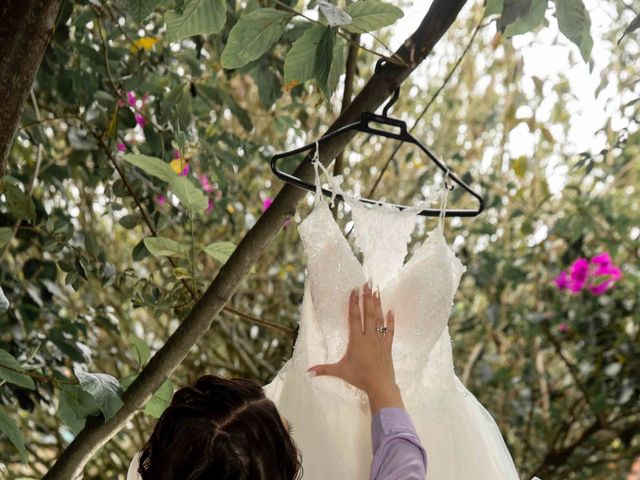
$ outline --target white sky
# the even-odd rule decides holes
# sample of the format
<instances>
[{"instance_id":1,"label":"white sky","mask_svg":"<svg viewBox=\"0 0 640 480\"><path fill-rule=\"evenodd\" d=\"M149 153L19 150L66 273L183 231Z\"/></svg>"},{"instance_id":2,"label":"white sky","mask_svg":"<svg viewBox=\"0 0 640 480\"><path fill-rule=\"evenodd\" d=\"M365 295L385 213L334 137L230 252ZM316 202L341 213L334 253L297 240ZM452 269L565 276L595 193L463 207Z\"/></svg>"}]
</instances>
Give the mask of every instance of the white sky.
<instances>
[{"instance_id":1,"label":"white sky","mask_svg":"<svg viewBox=\"0 0 640 480\"><path fill-rule=\"evenodd\" d=\"M514 46L524 57L524 75L523 88L527 94L534 92L534 84L530 77L536 76L542 79L558 80L561 73L566 76L575 99L567 105L572 120L566 137L559 138L552 129L555 138L569 143L563 149L564 155L586 151L600 151L607 141L603 133L596 135L597 130L601 129L608 118L612 118L614 131L625 125L626 120L619 115L620 106L632 98L621 98L617 90L617 79L608 74L610 84L596 98L595 91L601 81L601 74L613 55L619 55L602 37L611 27L615 11L608 3L595 0L585 0L585 4L590 13L592 21L591 33L594 40L592 56L594 63L593 70L581 60L578 48L559 33L554 16L547 12L550 27L543 27L535 33L530 33L518 36L513 39ZM392 49L396 49L409 33L416 29L428 8L425 4L415 1L412 6L404 7L405 15L393 27ZM511 134L509 143L512 156L533 156L536 141L525 124L520 124ZM564 184L564 168L556 169L554 158L550 158L550 163L547 174L552 194L560 191ZM536 113L538 121L546 122L555 101L554 96L548 96ZM623 48L638 48L634 39L626 39ZM496 30L495 23L485 29L493 36ZM429 61L423 66L413 75L419 75L428 68ZM471 6L471 1L464 9L462 15L468 12ZM568 59L570 55L580 61L572 62Z\"/></svg>"}]
</instances>

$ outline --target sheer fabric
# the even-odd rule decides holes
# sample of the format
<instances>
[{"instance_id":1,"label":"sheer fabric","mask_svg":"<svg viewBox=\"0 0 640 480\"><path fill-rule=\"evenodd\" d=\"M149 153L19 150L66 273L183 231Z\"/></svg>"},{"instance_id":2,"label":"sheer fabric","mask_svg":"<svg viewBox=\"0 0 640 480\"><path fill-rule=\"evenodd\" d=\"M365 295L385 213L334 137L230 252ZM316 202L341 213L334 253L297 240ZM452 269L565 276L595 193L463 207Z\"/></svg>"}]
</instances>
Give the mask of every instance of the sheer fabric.
<instances>
[{"instance_id":1,"label":"sheer fabric","mask_svg":"<svg viewBox=\"0 0 640 480\"><path fill-rule=\"evenodd\" d=\"M427 480L516 480L519 476L497 425L489 413L465 387L454 373L451 342L447 325L459 281L466 268L448 245L444 236L442 214L423 242L407 260L408 244L416 223L416 213L432 202L433 197L405 211L380 205L368 206L342 191L339 177L328 177L330 187L343 196L351 211L355 244L362 254L363 262L359 261L332 215L329 204L320 191L319 162L315 162L317 191L313 211L299 224L299 231L307 257L307 267L304 298L301 307L300 328L293 355L265 388L266 394L295 426L293 437L302 453L305 480L368 480L372 457L370 430L371 417L365 393L339 379L331 377L307 377L305 371L314 364L338 362L346 349L348 329L346 318L349 293L371 279L375 288L380 289L383 311L393 309L396 320L393 354L397 380L404 402L428 455ZM446 206L447 190L443 188L440 198L442 211Z\"/></svg>"}]
</instances>

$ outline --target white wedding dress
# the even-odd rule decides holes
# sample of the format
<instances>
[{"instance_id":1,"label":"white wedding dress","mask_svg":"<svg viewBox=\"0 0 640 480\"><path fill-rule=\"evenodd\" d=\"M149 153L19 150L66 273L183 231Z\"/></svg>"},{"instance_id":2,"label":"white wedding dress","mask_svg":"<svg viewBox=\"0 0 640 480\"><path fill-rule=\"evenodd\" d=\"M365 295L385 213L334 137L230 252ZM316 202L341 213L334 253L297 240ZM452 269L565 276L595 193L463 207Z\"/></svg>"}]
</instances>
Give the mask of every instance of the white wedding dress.
<instances>
[{"instance_id":1,"label":"white wedding dress","mask_svg":"<svg viewBox=\"0 0 640 480\"><path fill-rule=\"evenodd\" d=\"M330 188L342 194L350 208L354 226L355 244L363 255L363 265L356 257L332 215L328 201L317 190L314 210L299 224L299 231L308 259L308 263L299 332L292 358L288 360L274 379L264 389L283 415L294 425L293 437L302 454L305 480L368 480L372 458L369 406L364 393L339 379L325 376L310 378L305 373L311 365L337 362L345 352L348 335L347 311L350 291L371 279L380 292L383 311L393 309L396 321L393 354L397 382L405 404L428 455L427 480L518 480L518 473L494 419L454 374L451 343L447 323L461 276L466 269L448 245L443 233L443 215L424 242L405 263L407 246L416 223L416 215L430 200L407 210L381 205L368 206L340 190L340 178L328 176ZM445 209L447 190L443 188L441 208ZM316 161L316 186L320 185Z\"/></svg>"}]
</instances>

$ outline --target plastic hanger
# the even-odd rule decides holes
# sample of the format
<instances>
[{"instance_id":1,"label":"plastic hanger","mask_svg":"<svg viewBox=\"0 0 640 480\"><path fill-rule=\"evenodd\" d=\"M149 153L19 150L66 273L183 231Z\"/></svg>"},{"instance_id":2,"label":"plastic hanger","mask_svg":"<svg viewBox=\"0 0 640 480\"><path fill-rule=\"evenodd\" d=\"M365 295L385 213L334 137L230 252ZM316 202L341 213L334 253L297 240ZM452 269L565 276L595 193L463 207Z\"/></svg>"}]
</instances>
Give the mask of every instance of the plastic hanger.
<instances>
[{"instance_id":1,"label":"plastic hanger","mask_svg":"<svg viewBox=\"0 0 640 480\"><path fill-rule=\"evenodd\" d=\"M465 209L445 209L444 215L448 217L473 217L479 215L484 209L484 200L482 196L471 189L465 182L460 179L428 148L410 133L405 122L388 116L388 112L391 107L399 98L399 89L396 89L391 98L383 108L382 116L368 112L364 112L359 121L348 124L325 135L316 141L293 150L274 155L271 160L271 169L276 176L285 182L306 190L314 192L316 188L314 184L305 181L281 170L277 166L278 161L307 151L315 153L316 143L320 145L330 139L349 131L356 131L368 133L374 136L389 138L415 145L429 157L445 174L445 187L452 191L455 186L448 181L449 178L478 200L478 206L477 210ZM367 198L359 198L362 203L393 206L401 210L411 207L378 201ZM432 217L440 216L441 210L429 208L419 211L419 215ZM323 187L322 191L325 196L342 199L341 195ZM390 131L377 128L371 124L386 125L396 129L396 131ZM380 62L377 63L376 69L380 67Z\"/></svg>"}]
</instances>

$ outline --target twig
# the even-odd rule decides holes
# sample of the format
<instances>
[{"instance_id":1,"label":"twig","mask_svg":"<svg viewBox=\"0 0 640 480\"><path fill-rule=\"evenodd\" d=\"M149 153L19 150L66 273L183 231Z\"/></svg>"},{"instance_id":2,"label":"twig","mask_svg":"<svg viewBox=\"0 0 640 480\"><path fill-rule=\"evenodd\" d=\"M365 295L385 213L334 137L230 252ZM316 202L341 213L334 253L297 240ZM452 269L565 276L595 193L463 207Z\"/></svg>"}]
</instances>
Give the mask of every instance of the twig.
<instances>
[{"instance_id":1,"label":"twig","mask_svg":"<svg viewBox=\"0 0 640 480\"><path fill-rule=\"evenodd\" d=\"M119 97L120 91L116 84L114 79L112 75L109 63L108 50L108 46L104 34L102 27L99 11L94 6L94 10L96 14L96 21L100 37L102 41L103 45L104 54L104 58L107 74L112 87L114 91Z\"/></svg>"}]
</instances>

